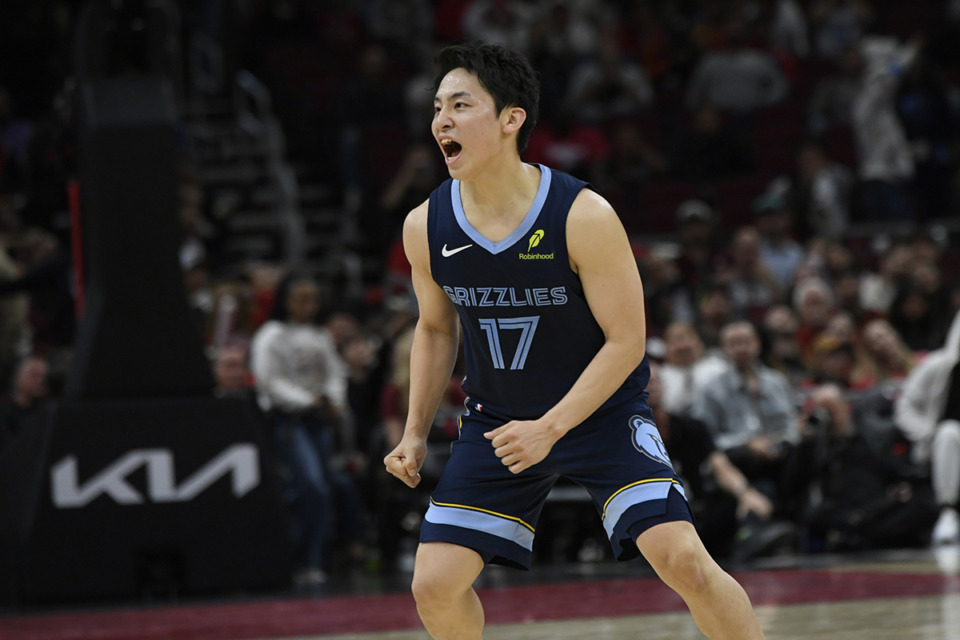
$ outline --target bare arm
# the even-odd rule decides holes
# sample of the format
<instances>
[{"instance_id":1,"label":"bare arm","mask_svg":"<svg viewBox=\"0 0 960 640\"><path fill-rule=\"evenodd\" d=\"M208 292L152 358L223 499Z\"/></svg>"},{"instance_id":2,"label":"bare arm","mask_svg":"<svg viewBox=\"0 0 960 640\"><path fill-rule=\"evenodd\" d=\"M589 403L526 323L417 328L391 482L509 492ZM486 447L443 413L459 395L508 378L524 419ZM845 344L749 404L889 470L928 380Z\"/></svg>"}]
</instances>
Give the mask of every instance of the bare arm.
<instances>
[{"instance_id":1,"label":"bare arm","mask_svg":"<svg viewBox=\"0 0 960 640\"><path fill-rule=\"evenodd\" d=\"M388 471L412 487L419 483L419 471L424 459L428 434L453 369L459 344L459 324L455 308L441 288L433 281L430 270L427 230L427 202L408 214L403 231L404 248L412 268L412 280L419 307L419 318L415 329L411 357L411 376L409 406L403 435L400 442L392 452L385 457L384 462Z\"/></svg>"},{"instance_id":2,"label":"bare arm","mask_svg":"<svg viewBox=\"0 0 960 640\"><path fill-rule=\"evenodd\" d=\"M563 433L577 426L609 398L644 358L646 337L644 298L640 275L624 228L608 203L592 191L583 190L573 205L567 225L568 249L572 266L580 277L586 298L595 319L604 333L604 345L585 369L570 390L544 417Z\"/></svg>"},{"instance_id":3,"label":"bare arm","mask_svg":"<svg viewBox=\"0 0 960 640\"><path fill-rule=\"evenodd\" d=\"M604 344L562 399L538 420L511 422L487 434L504 464L516 474L543 459L557 440L588 417L610 397L643 359L645 352L645 316L642 283L625 230L610 205L595 193L584 189L573 204L567 223L568 249L572 267L579 275L588 304L604 335Z\"/></svg>"},{"instance_id":4,"label":"bare arm","mask_svg":"<svg viewBox=\"0 0 960 640\"><path fill-rule=\"evenodd\" d=\"M769 518L773 510L773 505L767 497L751 487L747 479L722 451L717 450L712 453L708 460L717 483L722 489L737 498L738 502L737 513L738 518L742 519L749 513L753 513L762 519Z\"/></svg>"}]
</instances>

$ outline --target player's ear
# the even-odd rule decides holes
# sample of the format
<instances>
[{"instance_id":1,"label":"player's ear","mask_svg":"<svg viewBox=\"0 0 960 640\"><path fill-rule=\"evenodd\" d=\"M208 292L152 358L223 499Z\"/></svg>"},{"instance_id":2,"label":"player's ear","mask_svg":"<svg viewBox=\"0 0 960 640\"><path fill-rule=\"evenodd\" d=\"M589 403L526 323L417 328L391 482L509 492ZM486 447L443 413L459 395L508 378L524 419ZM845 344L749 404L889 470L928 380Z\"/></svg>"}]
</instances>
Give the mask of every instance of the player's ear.
<instances>
[{"instance_id":1,"label":"player's ear","mask_svg":"<svg viewBox=\"0 0 960 640\"><path fill-rule=\"evenodd\" d=\"M505 134L513 133L519 131L526 119L526 111L522 108L515 106L511 106L503 109L500 117L502 129Z\"/></svg>"}]
</instances>

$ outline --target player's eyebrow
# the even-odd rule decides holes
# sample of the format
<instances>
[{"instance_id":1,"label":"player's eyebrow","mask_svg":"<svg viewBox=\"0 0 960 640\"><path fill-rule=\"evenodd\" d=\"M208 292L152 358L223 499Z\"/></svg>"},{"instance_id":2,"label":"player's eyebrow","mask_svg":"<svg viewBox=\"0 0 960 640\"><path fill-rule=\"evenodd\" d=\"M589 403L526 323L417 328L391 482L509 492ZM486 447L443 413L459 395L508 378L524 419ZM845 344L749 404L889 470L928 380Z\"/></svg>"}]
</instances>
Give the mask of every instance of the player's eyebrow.
<instances>
[{"instance_id":1,"label":"player's eyebrow","mask_svg":"<svg viewBox=\"0 0 960 640\"><path fill-rule=\"evenodd\" d=\"M473 97L470 93L466 91L457 91L447 96L447 100L453 100L464 97ZM434 99L434 103L440 102L441 98L440 94L437 94Z\"/></svg>"}]
</instances>

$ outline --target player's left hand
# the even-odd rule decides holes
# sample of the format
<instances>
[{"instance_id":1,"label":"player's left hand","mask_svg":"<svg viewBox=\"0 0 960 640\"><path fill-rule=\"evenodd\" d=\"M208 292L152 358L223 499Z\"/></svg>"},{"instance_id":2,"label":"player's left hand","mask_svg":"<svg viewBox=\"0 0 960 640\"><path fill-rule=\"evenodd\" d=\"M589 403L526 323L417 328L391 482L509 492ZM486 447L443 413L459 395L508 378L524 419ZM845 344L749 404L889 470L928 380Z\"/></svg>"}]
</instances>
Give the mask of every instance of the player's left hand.
<instances>
[{"instance_id":1,"label":"player's left hand","mask_svg":"<svg viewBox=\"0 0 960 640\"><path fill-rule=\"evenodd\" d=\"M560 437L541 421L512 421L483 435L492 442L496 454L512 473L517 474L543 460Z\"/></svg>"}]
</instances>

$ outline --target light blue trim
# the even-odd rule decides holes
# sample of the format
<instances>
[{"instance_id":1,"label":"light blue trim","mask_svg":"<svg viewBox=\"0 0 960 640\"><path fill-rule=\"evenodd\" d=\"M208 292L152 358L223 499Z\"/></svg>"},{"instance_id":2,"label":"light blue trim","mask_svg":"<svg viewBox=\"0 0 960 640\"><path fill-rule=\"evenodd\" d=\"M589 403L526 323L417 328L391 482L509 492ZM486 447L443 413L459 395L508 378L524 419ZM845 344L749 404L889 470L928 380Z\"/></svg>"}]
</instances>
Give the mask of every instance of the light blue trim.
<instances>
[{"instance_id":1,"label":"light blue trim","mask_svg":"<svg viewBox=\"0 0 960 640\"><path fill-rule=\"evenodd\" d=\"M510 247L532 230L548 196L553 173L548 167L538 164L541 174L540 184L535 199L521 224L506 238L498 242L492 242L475 229L469 222L464 211L460 194L460 180L454 180L451 187L451 197L453 210L458 224L465 234L469 237L479 246L495 255Z\"/></svg>"},{"instance_id":2,"label":"light blue trim","mask_svg":"<svg viewBox=\"0 0 960 640\"><path fill-rule=\"evenodd\" d=\"M431 503L424 517L426 521L435 524L456 526L464 528L483 532L512 542L522 547L528 551L532 551L533 546L534 532L519 522L500 517L491 513L464 508L441 506L435 503Z\"/></svg>"},{"instance_id":3,"label":"light blue trim","mask_svg":"<svg viewBox=\"0 0 960 640\"><path fill-rule=\"evenodd\" d=\"M685 496L682 486L678 483L665 480L661 481L644 483L625 489L612 498L606 507L603 524L608 537L612 537L616 526L623 515L630 507L645 502L656 500L665 500L668 496L671 487L679 491L681 495Z\"/></svg>"}]
</instances>

